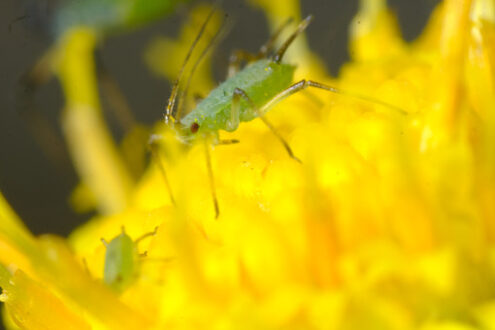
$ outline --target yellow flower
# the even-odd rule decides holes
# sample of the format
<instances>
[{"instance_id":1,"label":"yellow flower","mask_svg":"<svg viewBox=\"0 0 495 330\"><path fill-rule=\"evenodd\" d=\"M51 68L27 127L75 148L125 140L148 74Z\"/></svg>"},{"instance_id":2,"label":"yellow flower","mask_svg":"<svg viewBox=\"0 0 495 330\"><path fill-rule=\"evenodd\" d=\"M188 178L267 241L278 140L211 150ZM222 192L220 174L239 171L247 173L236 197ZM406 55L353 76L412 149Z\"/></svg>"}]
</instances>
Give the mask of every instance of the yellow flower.
<instances>
[{"instance_id":1,"label":"yellow flower","mask_svg":"<svg viewBox=\"0 0 495 330\"><path fill-rule=\"evenodd\" d=\"M402 41L395 19L382 1L362 1L357 17L352 24L350 46L353 56L336 79L327 78L303 42L295 45L290 60L301 63L296 79L317 77L348 92L345 96L312 89L292 96L271 109L267 117L288 140L302 165L289 158L277 139L257 120L243 124L233 133L221 133L221 138L241 140L237 146L219 146L210 150L221 217L215 220L202 142L186 149L171 130L159 126L155 129L165 137L162 147L164 164L177 205L172 205L160 169L153 163L126 200L126 211L97 217L73 233L68 241L75 254L70 253L64 240L52 236L36 238L29 234L2 198L0 205L0 283L7 318L23 328L71 328L266 329L495 329L495 112L495 6L491 0L445 0L435 11L423 34L413 44ZM128 288L117 294L102 283L105 248L99 238L109 241L121 233L122 227L134 240L158 227L157 233L136 245L139 253L147 252ZM157 43L146 56L156 71L170 74L175 61L167 61L161 66L157 59L162 51L181 54L184 41ZM263 7L275 27L281 14L299 16L297 2L251 1ZM195 84L209 84L208 72L203 70ZM67 92L82 93L67 81ZM191 38L185 31L180 39Z\"/></svg>"}]
</instances>

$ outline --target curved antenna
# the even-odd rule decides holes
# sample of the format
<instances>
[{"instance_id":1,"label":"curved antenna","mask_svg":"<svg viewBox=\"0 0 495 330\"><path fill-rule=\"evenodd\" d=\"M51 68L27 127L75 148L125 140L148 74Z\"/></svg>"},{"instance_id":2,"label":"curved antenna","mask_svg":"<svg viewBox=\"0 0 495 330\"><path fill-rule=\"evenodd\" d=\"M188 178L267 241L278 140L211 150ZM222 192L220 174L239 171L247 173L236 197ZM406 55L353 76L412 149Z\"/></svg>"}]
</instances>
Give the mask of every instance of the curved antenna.
<instances>
[{"instance_id":1,"label":"curved antenna","mask_svg":"<svg viewBox=\"0 0 495 330\"><path fill-rule=\"evenodd\" d=\"M179 84L181 79L184 72L185 67L188 61L191 56L192 52L203 34L209 21L218 7L213 6L195 38L189 49L187 54L184 60L180 70L178 76L173 85L170 97L169 97L167 106L165 112L165 122L167 125L170 119L175 123L175 119L172 115L173 110L177 96L179 88Z\"/></svg>"},{"instance_id":2,"label":"curved antenna","mask_svg":"<svg viewBox=\"0 0 495 330\"><path fill-rule=\"evenodd\" d=\"M273 59L276 63L280 63L284 55L288 48L298 35L300 35L307 27L311 22L313 20L313 16L309 15L302 21L301 22L295 32L287 39L274 56Z\"/></svg>"},{"instance_id":3,"label":"curved antenna","mask_svg":"<svg viewBox=\"0 0 495 330\"><path fill-rule=\"evenodd\" d=\"M191 70L183 91L179 94L179 100L177 108L177 112L173 115L175 119L180 120L180 116L182 112L183 108L183 103L186 101L192 78L199 65L204 59L209 52L222 40L227 31L225 28L225 19L222 24L203 51L198 58L194 64Z\"/></svg>"}]
</instances>

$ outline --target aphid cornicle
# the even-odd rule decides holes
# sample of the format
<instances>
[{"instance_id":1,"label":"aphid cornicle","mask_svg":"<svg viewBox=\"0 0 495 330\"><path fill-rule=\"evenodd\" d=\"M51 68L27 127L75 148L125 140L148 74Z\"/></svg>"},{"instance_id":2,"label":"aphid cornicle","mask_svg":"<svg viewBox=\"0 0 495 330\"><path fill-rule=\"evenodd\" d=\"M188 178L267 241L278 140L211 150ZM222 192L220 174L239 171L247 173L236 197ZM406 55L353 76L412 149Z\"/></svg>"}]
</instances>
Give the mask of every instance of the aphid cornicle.
<instances>
[{"instance_id":1,"label":"aphid cornicle","mask_svg":"<svg viewBox=\"0 0 495 330\"><path fill-rule=\"evenodd\" d=\"M142 239L156 234L158 227L156 227L154 231L144 234L134 241L132 239L125 231L122 226L122 232L109 242L102 239L102 241L106 248L103 277L104 283L117 292L121 292L127 288L136 278L139 267L140 261L139 259L141 255L138 252L137 245Z\"/></svg>"},{"instance_id":2,"label":"aphid cornicle","mask_svg":"<svg viewBox=\"0 0 495 330\"><path fill-rule=\"evenodd\" d=\"M315 81L303 79L293 84L295 65L282 63L283 56L288 48L298 35L304 31L312 20L311 14L299 23L297 28L281 46L274 52L274 46L275 40L291 20L282 25L266 43L262 46L257 54L252 54L242 51L235 53L231 58L229 69L229 78L217 87L190 112L185 116L181 118L180 101L178 109L174 113L175 101L177 97L182 69L172 89L165 114L165 123L173 123L182 133L203 138L207 140L209 136L214 136L217 141L218 131L223 130L231 132L236 130L241 122L246 122L258 118L270 129L283 145L291 158L300 162L291 149L289 145L264 115L270 108L283 99L306 88L311 87L342 95L346 95L385 106L402 112L402 110L392 105L371 98L350 93ZM216 217L220 214L215 191L208 148L205 143L206 157ZM162 164L161 169L164 174L172 201L173 197ZM204 29L208 17L197 37L197 40ZM241 62L248 63L244 68L239 69ZM194 47L196 40L191 47L191 51Z\"/></svg>"}]
</instances>

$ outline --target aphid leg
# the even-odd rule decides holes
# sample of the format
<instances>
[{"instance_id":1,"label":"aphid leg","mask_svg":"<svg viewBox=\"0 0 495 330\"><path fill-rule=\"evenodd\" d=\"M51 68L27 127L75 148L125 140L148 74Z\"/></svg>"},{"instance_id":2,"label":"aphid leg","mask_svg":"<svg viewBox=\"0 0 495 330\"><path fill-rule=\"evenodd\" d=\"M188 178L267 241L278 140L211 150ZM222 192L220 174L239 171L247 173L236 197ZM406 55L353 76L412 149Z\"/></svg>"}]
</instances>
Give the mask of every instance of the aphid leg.
<instances>
[{"instance_id":1,"label":"aphid leg","mask_svg":"<svg viewBox=\"0 0 495 330\"><path fill-rule=\"evenodd\" d=\"M207 168L210 185L210 188L214 205L215 213L215 218L216 220L219 216L219 208L218 201L215 188L214 177L212 167L211 158L208 141L205 137L204 141L204 145L206 161Z\"/></svg>"},{"instance_id":2,"label":"aphid leg","mask_svg":"<svg viewBox=\"0 0 495 330\"><path fill-rule=\"evenodd\" d=\"M233 92L231 107L231 112L230 117L226 124L227 128L231 131L233 131L237 129L240 123L240 98L245 95L249 103L253 104L251 100L249 99L244 91L238 88L235 88Z\"/></svg>"},{"instance_id":3,"label":"aphid leg","mask_svg":"<svg viewBox=\"0 0 495 330\"><path fill-rule=\"evenodd\" d=\"M144 239L148 237L156 235L158 229L158 225L157 228L156 226L152 232L150 232L146 233L137 238L134 242L137 244Z\"/></svg>"},{"instance_id":4,"label":"aphid leg","mask_svg":"<svg viewBox=\"0 0 495 330\"><path fill-rule=\"evenodd\" d=\"M289 144L288 143L280 134L270 122L259 112L258 113L259 118L263 121L263 122L281 142L286 150L289 156L296 161L302 164L302 162L299 158L295 156Z\"/></svg>"},{"instance_id":5,"label":"aphid leg","mask_svg":"<svg viewBox=\"0 0 495 330\"><path fill-rule=\"evenodd\" d=\"M146 258L148 254L147 250L146 252L145 250L144 252L137 255L141 258Z\"/></svg>"},{"instance_id":6,"label":"aphid leg","mask_svg":"<svg viewBox=\"0 0 495 330\"><path fill-rule=\"evenodd\" d=\"M164 180L166 187L171 202L175 207L176 203L173 194L164 165L161 159L159 151L159 147L157 141L163 139L160 135L153 134L150 138L148 144L149 147L151 151L152 156L158 166Z\"/></svg>"},{"instance_id":7,"label":"aphid leg","mask_svg":"<svg viewBox=\"0 0 495 330\"><path fill-rule=\"evenodd\" d=\"M216 143L214 144L217 145L225 145L236 144L240 142L239 140L235 139L223 139L225 140L220 140Z\"/></svg>"},{"instance_id":8,"label":"aphid leg","mask_svg":"<svg viewBox=\"0 0 495 330\"><path fill-rule=\"evenodd\" d=\"M105 247L108 247L108 243L109 244L104 238L101 238L101 241Z\"/></svg>"},{"instance_id":9,"label":"aphid leg","mask_svg":"<svg viewBox=\"0 0 495 330\"><path fill-rule=\"evenodd\" d=\"M263 114L277 103L289 96L307 88L312 87L324 90L333 93L337 94L351 97L362 100L368 102L380 105L398 112L402 114L407 114L406 111L396 106L370 97L352 93L341 89L311 80L306 80L304 79L296 83L295 83L275 96L270 100L262 107L260 108L259 112Z\"/></svg>"},{"instance_id":10,"label":"aphid leg","mask_svg":"<svg viewBox=\"0 0 495 330\"><path fill-rule=\"evenodd\" d=\"M294 33L288 38L273 57L273 61L277 62L275 63L280 63L284 55L288 48L291 44L297 37L299 35L305 30L312 20L313 19L312 15L309 15L302 21L301 22Z\"/></svg>"},{"instance_id":11,"label":"aphid leg","mask_svg":"<svg viewBox=\"0 0 495 330\"><path fill-rule=\"evenodd\" d=\"M248 102L252 109L256 112L258 116L263 122L272 132L279 140L283 145L290 157L300 163L302 163L300 159L295 156L289 144L269 121L264 117L264 113L259 109L256 106L249 96L248 96L246 92L239 88L235 88L234 92L234 96L232 102L232 106L233 110L235 106L237 109L239 106L240 97L242 97Z\"/></svg>"}]
</instances>

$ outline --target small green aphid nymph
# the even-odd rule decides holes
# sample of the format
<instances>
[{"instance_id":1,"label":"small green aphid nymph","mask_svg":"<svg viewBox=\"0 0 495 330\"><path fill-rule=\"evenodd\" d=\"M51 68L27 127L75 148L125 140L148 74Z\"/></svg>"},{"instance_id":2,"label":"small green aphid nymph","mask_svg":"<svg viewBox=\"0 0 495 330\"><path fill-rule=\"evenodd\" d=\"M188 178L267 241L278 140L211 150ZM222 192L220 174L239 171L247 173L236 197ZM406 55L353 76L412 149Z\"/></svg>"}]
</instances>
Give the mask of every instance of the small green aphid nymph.
<instances>
[{"instance_id":1,"label":"small green aphid nymph","mask_svg":"<svg viewBox=\"0 0 495 330\"><path fill-rule=\"evenodd\" d=\"M116 291L121 292L131 285L136 278L139 268L141 256L146 256L146 253L140 255L137 248L138 243L145 238L156 234L158 227L156 227L154 231L144 234L136 240L134 242L122 226L122 232L117 236L108 242L102 238L102 241L106 248L104 267L104 283Z\"/></svg>"}]
</instances>

